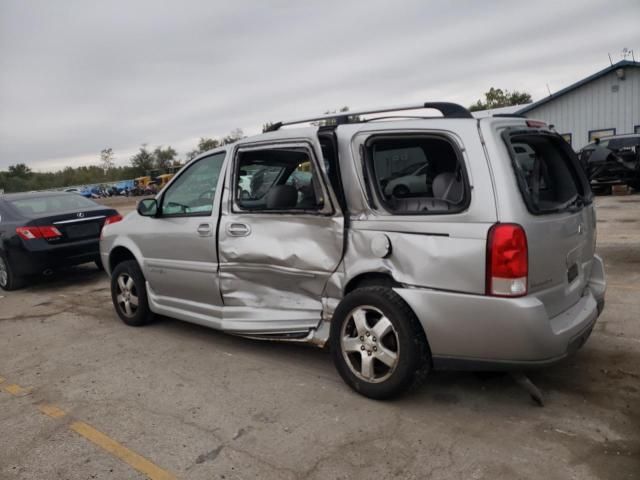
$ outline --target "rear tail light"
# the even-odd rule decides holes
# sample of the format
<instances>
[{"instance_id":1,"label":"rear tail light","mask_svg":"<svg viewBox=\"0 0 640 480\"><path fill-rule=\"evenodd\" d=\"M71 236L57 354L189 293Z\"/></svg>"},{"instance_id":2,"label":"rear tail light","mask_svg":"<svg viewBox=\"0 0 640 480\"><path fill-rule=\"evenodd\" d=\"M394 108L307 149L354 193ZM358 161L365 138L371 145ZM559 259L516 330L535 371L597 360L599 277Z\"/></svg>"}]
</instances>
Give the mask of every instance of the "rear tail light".
<instances>
[{"instance_id":1,"label":"rear tail light","mask_svg":"<svg viewBox=\"0 0 640 480\"><path fill-rule=\"evenodd\" d=\"M103 227L103 229L108 225L119 222L123 219L122 215L118 214L108 216L105 220ZM100 237L101 241L103 237L103 230L101 230Z\"/></svg>"},{"instance_id":2,"label":"rear tail light","mask_svg":"<svg viewBox=\"0 0 640 480\"><path fill-rule=\"evenodd\" d=\"M111 224L116 223L122 220L123 219L122 215L118 214L107 217L105 220L104 225L105 226Z\"/></svg>"},{"instance_id":3,"label":"rear tail light","mask_svg":"<svg viewBox=\"0 0 640 480\"><path fill-rule=\"evenodd\" d=\"M27 226L23 227L17 227L16 232L22 239L27 240L31 240L40 238L49 239L56 239L62 237L62 233L54 226Z\"/></svg>"},{"instance_id":4,"label":"rear tail light","mask_svg":"<svg viewBox=\"0 0 640 480\"><path fill-rule=\"evenodd\" d=\"M494 224L489 231L487 246L486 291L487 295L510 297L526 296L528 288L528 251L526 235L523 228L518 224Z\"/></svg>"}]
</instances>

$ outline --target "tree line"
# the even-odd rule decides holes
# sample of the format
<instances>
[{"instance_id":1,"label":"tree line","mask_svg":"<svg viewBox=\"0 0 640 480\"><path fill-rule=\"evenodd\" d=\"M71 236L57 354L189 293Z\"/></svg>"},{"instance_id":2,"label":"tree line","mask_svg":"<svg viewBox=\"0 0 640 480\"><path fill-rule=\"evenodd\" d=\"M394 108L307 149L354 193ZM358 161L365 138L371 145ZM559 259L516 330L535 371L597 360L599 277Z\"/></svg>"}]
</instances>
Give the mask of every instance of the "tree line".
<instances>
[{"instance_id":1,"label":"tree line","mask_svg":"<svg viewBox=\"0 0 640 480\"><path fill-rule=\"evenodd\" d=\"M9 166L7 171L0 171L0 189L7 193L60 188L75 185L90 185L115 182L121 180L131 179L145 175L152 171L162 172L171 167L180 166L183 162L178 157L177 151L171 146L159 146L152 148L144 143L129 160L128 165L118 166L115 162L115 154L112 148L108 147L100 151L99 160L95 165L74 167L68 166L60 170L51 172L34 172L26 164L22 163ZM189 161L201 153L220 146L232 143L244 137L243 130L235 129L229 134L220 138L201 137L195 148L187 153L184 160Z\"/></svg>"},{"instance_id":2,"label":"tree line","mask_svg":"<svg viewBox=\"0 0 640 480\"><path fill-rule=\"evenodd\" d=\"M11 165L7 171L0 171L0 189L8 193L13 192L59 188L67 186L105 183L134 178L145 175L152 171L162 171L182 164L175 149L170 146L159 146L152 148L143 143L139 149L129 160L129 165L119 166L115 165L115 156L112 148L107 147L100 152L98 165L74 167L69 166L54 172L34 172L25 164ZM531 95L525 92L504 90L492 87L484 94L484 98L469 106L470 111L493 109L506 106L525 104L532 101ZM197 146L186 154L184 161L191 160L201 153L236 141L244 137L243 131L239 128L220 138L203 137L199 139ZM322 120L313 124L320 126L332 125L332 120ZM344 106L337 111L341 113L349 111L349 106ZM273 124L265 123L262 131L267 131ZM349 119L356 122L360 117L353 115ZM338 113L334 110L325 113Z\"/></svg>"}]
</instances>

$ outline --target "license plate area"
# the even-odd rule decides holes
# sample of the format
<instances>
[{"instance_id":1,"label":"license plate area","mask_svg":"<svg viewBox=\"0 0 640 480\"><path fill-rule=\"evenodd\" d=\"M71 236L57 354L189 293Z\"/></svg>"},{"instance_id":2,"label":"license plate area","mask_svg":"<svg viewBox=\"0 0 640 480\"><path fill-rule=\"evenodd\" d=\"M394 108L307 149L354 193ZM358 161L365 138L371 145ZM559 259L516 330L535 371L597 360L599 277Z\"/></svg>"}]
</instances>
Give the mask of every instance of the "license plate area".
<instances>
[{"instance_id":1,"label":"license plate area","mask_svg":"<svg viewBox=\"0 0 640 480\"><path fill-rule=\"evenodd\" d=\"M99 225L93 222L91 223L87 223L69 226L65 230L66 235L68 239L76 239L90 237L97 237L99 234Z\"/></svg>"},{"instance_id":2,"label":"license plate area","mask_svg":"<svg viewBox=\"0 0 640 480\"><path fill-rule=\"evenodd\" d=\"M568 269L567 274L568 283L571 284L578 276L578 264L574 264Z\"/></svg>"}]
</instances>

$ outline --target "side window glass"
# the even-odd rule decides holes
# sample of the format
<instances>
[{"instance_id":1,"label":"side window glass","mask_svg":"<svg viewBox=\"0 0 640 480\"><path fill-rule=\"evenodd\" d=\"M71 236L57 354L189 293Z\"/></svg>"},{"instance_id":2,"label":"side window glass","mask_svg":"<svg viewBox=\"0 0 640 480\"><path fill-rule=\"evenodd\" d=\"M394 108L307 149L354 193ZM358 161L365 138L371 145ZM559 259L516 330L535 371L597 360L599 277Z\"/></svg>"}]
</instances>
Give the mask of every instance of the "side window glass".
<instances>
[{"instance_id":1,"label":"side window glass","mask_svg":"<svg viewBox=\"0 0 640 480\"><path fill-rule=\"evenodd\" d=\"M239 153L236 168L234 186L234 196L236 205L242 210L251 211L311 211L320 210L325 206L319 179L312 162L309 152L303 148L268 148L270 149L253 150Z\"/></svg>"},{"instance_id":2,"label":"side window glass","mask_svg":"<svg viewBox=\"0 0 640 480\"><path fill-rule=\"evenodd\" d=\"M368 164L374 186L383 205L391 212L405 214L456 213L466 208L468 191L459 154L453 144L444 138L434 137L394 137L378 138L373 137L366 145Z\"/></svg>"},{"instance_id":3,"label":"side window glass","mask_svg":"<svg viewBox=\"0 0 640 480\"><path fill-rule=\"evenodd\" d=\"M162 203L162 216L179 216L184 215L207 216L212 213L214 196L225 156L225 152L221 152L202 159L193 164L172 183L163 196Z\"/></svg>"}]
</instances>

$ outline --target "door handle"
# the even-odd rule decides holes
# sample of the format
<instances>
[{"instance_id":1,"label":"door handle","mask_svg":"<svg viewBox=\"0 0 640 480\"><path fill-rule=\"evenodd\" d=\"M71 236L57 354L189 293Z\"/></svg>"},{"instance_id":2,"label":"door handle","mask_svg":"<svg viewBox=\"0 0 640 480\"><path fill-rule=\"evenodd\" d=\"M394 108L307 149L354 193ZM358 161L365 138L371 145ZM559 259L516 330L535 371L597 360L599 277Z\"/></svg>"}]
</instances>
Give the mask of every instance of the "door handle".
<instances>
[{"instance_id":1,"label":"door handle","mask_svg":"<svg viewBox=\"0 0 640 480\"><path fill-rule=\"evenodd\" d=\"M251 231L249 225L241 223L231 223L226 226L227 233L232 236L240 237L249 235Z\"/></svg>"},{"instance_id":2,"label":"door handle","mask_svg":"<svg viewBox=\"0 0 640 480\"><path fill-rule=\"evenodd\" d=\"M199 236L205 237L212 236L212 229L210 224L202 223L204 224L200 224L197 228L197 232Z\"/></svg>"}]
</instances>

